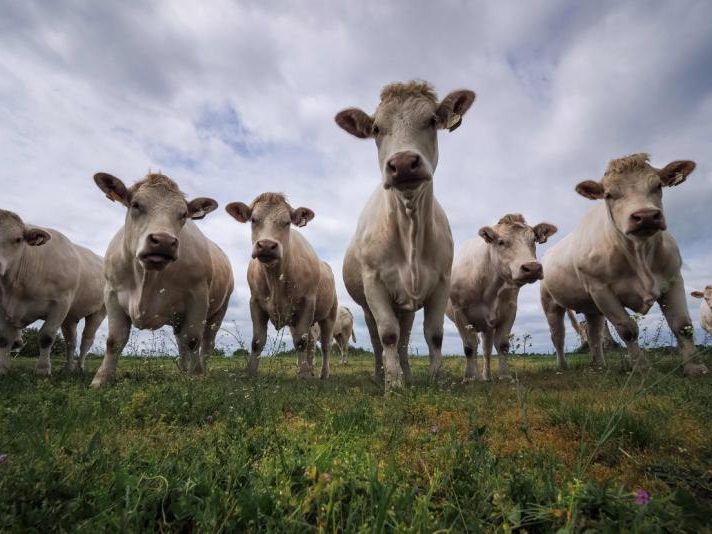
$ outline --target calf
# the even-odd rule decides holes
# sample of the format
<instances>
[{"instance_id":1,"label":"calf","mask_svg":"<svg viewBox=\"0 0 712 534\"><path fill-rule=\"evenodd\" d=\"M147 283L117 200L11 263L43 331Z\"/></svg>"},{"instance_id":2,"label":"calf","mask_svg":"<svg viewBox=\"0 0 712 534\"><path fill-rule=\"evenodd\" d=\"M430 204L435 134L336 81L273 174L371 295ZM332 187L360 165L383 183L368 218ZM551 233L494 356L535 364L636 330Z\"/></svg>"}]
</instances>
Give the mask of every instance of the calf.
<instances>
[{"instance_id":1,"label":"calf","mask_svg":"<svg viewBox=\"0 0 712 534\"><path fill-rule=\"evenodd\" d=\"M583 181L576 186L576 191L583 196L600 202L587 213L577 228L549 250L543 258L544 276L541 286L541 299L556 350L559 369L567 368L564 352L564 314L567 307L585 314L589 327L590 344L594 366L604 366L605 361L601 345L601 331L605 318L611 322L624 342L636 369L648 365L638 345L638 327L625 308L645 315L656 301L681 348L685 375L707 373L706 365L694 362L693 330L687 307L683 281L680 270L682 262L676 242L667 230L662 202L663 188L681 184L696 167L693 161L673 161L660 170L651 166L648 154L636 154L611 161L601 181Z\"/></svg>"},{"instance_id":2,"label":"calf","mask_svg":"<svg viewBox=\"0 0 712 534\"><path fill-rule=\"evenodd\" d=\"M455 130L475 99L474 92L467 90L455 91L439 102L431 86L423 82L388 84L381 92L381 101L372 117L356 107L344 110L334 117L339 126L356 137L375 139L382 181L361 213L356 231L344 257L343 274L347 292L363 309L375 356L376 377L385 377L386 390L399 387L411 380L407 349L415 312L424 307L424 331L430 359L430 375L435 378L442 364L441 350L444 318L453 254L453 242L447 216L433 194L433 174L438 162L437 133L440 129Z\"/></svg>"},{"instance_id":3,"label":"calf","mask_svg":"<svg viewBox=\"0 0 712 534\"><path fill-rule=\"evenodd\" d=\"M465 381L476 380L479 373L476 358L479 332L483 334L484 369L482 379L492 381L491 365L490 361L493 343L500 357L499 378L509 378L507 356L509 349L509 337L516 315L519 290L524 285L542 279L542 265L536 261L535 243L545 243L557 230L555 226L544 222L530 228L521 214L507 214L493 227L485 226L478 231L480 239L468 240L454 262L448 304L446 314L456 325L463 342L466 358Z\"/></svg>"},{"instance_id":4,"label":"calf","mask_svg":"<svg viewBox=\"0 0 712 534\"><path fill-rule=\"evenodd\" d=\"M219 247L203 235L193 220L201 219L218 207L214 199L198 198L188 201L173 180L162 174L149 174L128 189L120 179L104 172L94 175L95 182L110 200L119 202L127 208L124 224L111 241L106 254L104 273L107 282L105 298L109 321L109 329L104 359L92 382L92 386L99 386L114 379L118 359L129 338L131 327L154 330L167 325L172 326L176 338L183 370L197 374L206 373L206 359L213 350L215 337L224 317L233 288L232 268L227 257Z\"/></svg>"},{"instance_id":5,"label":"calf","mask_svg":"<svg viewBox=\"0 0 712 534\"><path fill-rule=\"evenodd\" d=\"M700 322L703 329L712 335L712 285L707 285L703 291L694 291L690 294L696 298L702 299L700 306Z\"/></svg>"},{"instance_id":6,"label":"calf","mask_svg":"<svg viewBox=\"0 0 712 534\"><path fill-rule=\"evenodd\" d=\"M59 231L27 225L13 212L0 210L0 375L9 370L8 352L22 346L21 329L38 320L45 321L39 331L40 352L36 370L39 375L51 375L50 350L60 327L66 343L66 370L84 370L85 357L93 343L96 332L106 315L103 300L104 282L102 274L103 259L89 250L73 243ZM81 318L85 320L81 341L78 367L74 361L77 325Z\"/></svg>"},{"instance_id":7,"label":"calf","mask_svg":"<svg viewBox=\"0 0 712 534\"><path fill-rule=\"evenodd\" d=\"M333 330L333 338L340 351L340 362L344 364L348 363L348 347L349 337L356 343L356 338L353 329L353 316L348 307L343 306L339 306ZM316 340L321 338L319 323L315 323L312 328L312 337Z\"/></svg>"},{"instance_id":8,"label":"calf","mask_svg":"<svg viewBox=\"0 0 712 534\"><path fill-rule=\"evenodd\" d=\"M266 343L268 320L278 329L289 326L298 356L298 375L302 378L313 376L313 357L314 341L311 335L311 326L318 322L321 330L322 356L321 379L329 378L329 346L337 313L337 301L333 274L328 264L320 260L308 241L297 230L290 230L291 225L302 227L314 218L314 212L306 207L291 208L284 195L277 193L262 193L249 206L241 202L229 203L225 210L240 223L251 223L253 249L252 258L248 267L247 278L251 293L250 309L253 326L253 339L247 368L249 376L256 376L258 369L258 359Z\"/></svg>"}]
</instances>

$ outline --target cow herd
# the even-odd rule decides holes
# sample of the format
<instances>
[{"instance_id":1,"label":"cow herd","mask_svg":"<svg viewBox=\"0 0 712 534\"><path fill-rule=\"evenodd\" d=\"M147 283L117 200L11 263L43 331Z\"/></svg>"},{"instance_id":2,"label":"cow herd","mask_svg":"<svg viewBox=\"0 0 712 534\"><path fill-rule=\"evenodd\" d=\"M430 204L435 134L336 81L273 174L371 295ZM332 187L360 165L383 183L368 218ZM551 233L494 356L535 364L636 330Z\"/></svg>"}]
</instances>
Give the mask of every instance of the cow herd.
<instances>
[{"instance_id":1,"label":"cow herd","mask_svg":"<svg viewBox=\"0 0 712 534\"><path fill-rule=\"evenodd\" d=\"M518 294L522 285L540 281L542 304L561 369L565 369L564 314L571 309L586 315L593 365L606 365L601 344L605 320L610 321L625 344L634 370L646 368L646 360L638 344L638 327L626 309L644 314L657 302L681 349L685 375L706 374L707 368L696 359L692 324L687 309L679 249L667 230L662 203L663 188L682 184L696 165L691 161L675 161L659 169L651 166L647 154L637 154L610 161L601 181L583 181L576 186L576 192L596 202L574 231L549 249L539 264L535 248L557 232L557 227L544 221L531 227L520 213L504 214L496 225L482 227L477 237L465 243L456 257L446 212L433 195L433 177L438 161L437 132L457 129L476 98L474 91L456 90L439 101L431 86L422 81L386 85L373 115L353 107L336 114L336 123L354 137L375 139L382 181L363 209L343 262L343 279L349 295L362 308L375 358L375 372L389 391L412 381L407 350L416 311L424 309L424 335L429 351L429 373L434 378L441 369L444 316L451 318L462 338L466 359L465 380L492 379L490 359L493 347L500 356L499 377L508 376L509 338L516 314ZM161 174L151 174L129 187L113 175L98 172L93 179L107 198L126 207L125 221L108 246L104 259L73 243L58 231L26 225L16 213L0 210L0 375L8 371L10 351L21 343L21 328L40 319L38 374L50 375L50 349L60 328L67 343L67 370L83 369L85 357L104 318L109 316L105 357L91 384L96 387L114 380L118 360L133 327L150 330L169 325L174 331L183 370L203 375L234 286L229 257L194 224L218 207L211 198L187 199L173 180ZM353 328L352 312L338 305L333 272L298 230L316 216L308 207L292 207L284 195L266 191L250 202L230 202L225 209L237 222L251 225L252 257L247 270L253 335L246 371L253 377L266 342L268 321L278 329L289 327L298 356L298 376L314 376L313 347L318 340L322 348L321 378L328 378L331 341L335 338L343 363ZM702 299L702 326L712 332L712 285L691 295ZM85 318L78 363L74 360L77 324ZM484 369L479 371L476 358L480 337L483 345Z\"/></svg>"}]
</instances>

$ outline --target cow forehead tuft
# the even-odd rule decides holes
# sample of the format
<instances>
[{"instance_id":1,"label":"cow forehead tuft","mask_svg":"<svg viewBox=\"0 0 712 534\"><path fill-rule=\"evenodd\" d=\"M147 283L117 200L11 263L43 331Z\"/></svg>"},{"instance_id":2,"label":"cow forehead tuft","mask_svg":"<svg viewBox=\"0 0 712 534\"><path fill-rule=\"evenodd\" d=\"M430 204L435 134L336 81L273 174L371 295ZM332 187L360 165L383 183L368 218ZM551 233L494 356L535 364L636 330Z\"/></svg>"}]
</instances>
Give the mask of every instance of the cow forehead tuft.
<instances>
[{"instance_id":1,"label":"cow forehead tuft","mask_svg":"<svg viewBox=\"0 0 712 534\"><path fill-rule=\"evenodd\" d=\"M397 100L401 101L410 98L425 98L433 103L437 103L437 95L433 87L427 82L414 80L414 81L394 83L384 86L381 92L381 103L393 100Z\"/></svg>"},{"instance_id":2,"label":"cow forehead tuft","mask_svg":"<svg viewBox=\"0 0 712 534\"><path fill-rule=\"evenodd\" d=\"M158 173L150 173L141 180L135 183L130 189L133 194L140 190L146 188L162 189L169 192L177 193L183 196L183 194L177 184L172 179L165 175Z\"/></svg>"},{"instance_id":3,"label":"cow forehead tuft","mask_svg":"<svg viewBox=\"0 0 712 534\"><path fill-rule=\"evenodd\" d=\"M290 208L286 195L282 193L274 192L264 192L257 196L253 201L250 208L254 209L257 204L263 203L269 205L285 205Z\"/></svg>"},{"instance_id":4,"label":"cow forehead tuft","mask_svg":"<svg viewBox=\"0 0 712 534\"><path fill-rule=\"evenodd\" d=\"M524 227L528 226L525 219L523 215L518 213L510 213L512 214L507 214L502 217L497 223L501 225L520 226L524 226Z\"/></svg>"},{"instance_id":5,"label":"cow forehead tuft","mask_svg":"<svg viewBox=\"0 0 712 534\"><path fill-rule=\"evenodd\" d=\"M0 209L0 223L13 222L21 226L24 226L22 219L15 213L11 211Z\"/></svg>"},{"instance_id":6,"label":"cow forehead tuft","mask_svg":"<svg viewBox=\"0 0 712 534\"><path fill-rule=\"evenodd\" d=\"M650 168L649 162L650 156L646 153L639 153L635 154L629 155L617 159L611 160L608 165L606 170L605 175L616 174L620 174L642 170Z\"/></svg>"}]
</instances>

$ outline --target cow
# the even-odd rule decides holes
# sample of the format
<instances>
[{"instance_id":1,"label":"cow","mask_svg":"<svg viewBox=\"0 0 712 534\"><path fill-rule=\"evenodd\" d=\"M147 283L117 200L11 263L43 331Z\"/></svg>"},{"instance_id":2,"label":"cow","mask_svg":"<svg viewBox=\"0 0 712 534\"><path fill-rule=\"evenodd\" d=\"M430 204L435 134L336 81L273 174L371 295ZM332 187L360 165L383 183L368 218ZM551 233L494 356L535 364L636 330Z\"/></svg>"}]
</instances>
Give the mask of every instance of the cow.
<instances>
[{"instance_id":1,"label":"cow","mask_svg":"<svg viewBox=\"0 0 712 534\"><path fill-rule=\"evenodd\" d=\"M339 306L335 323L332 337L339 349L341 358L340 363L344 364L348 363L348 349L349 337L356 343L356 337L353 328L353 316L349 308L343 306ZM316 340L321 338L319 323L315 323L312 328L312 337Z\"/></svg>"},{"instance_id":2,"label":"cow","mask_svg":"<svg viewBox=\"0 0 712 534\"><path fill-rule=\"evenodd\" d=\"M456 90L439 102L432 87L424 82L391 83L383 88L379 105L372 116L357 108L344 109L334 117L337 124L355 137L375 139L382 181L368 201L360 216L355 234L347 250L343 265L343 276L347 292L363 309L375 356L375 376L385 382L386 391L399 388L411 381L407 350L415 312L424 308L424 332L429 351L429 372L432 379L436 377L442 365L443 324L453 255L453 242L447 215L433 195L433 177L438 161L437 132L441 129L456 130L476 97L471 90Z\"/></svg>"},{"instance_id":3,"label":"cow","mask_svg":"<svg viewBox=\"0 0 712 534\"><path fill-rule=\"evenodd\" d=\"M466 242L454 262L446 314L455 324L462 339L466 358L465 382L477 380L479 372L476 359L478 340L478 332L482 334L484 359L483 380L492 381L491 355L493 343L499 356L499 379L510 378L507 356L509 352L509 336L516 317L518 293L523 285L533 283L542 278L542 267L536 258L535 248L537 243L545 243L557 230L556 226L543 222L531 228L521 214L506 214L494 227L484 226L478 231L479 237Z\"/></svg>"},{"instance_id":4,"label":"cow","mask_svg":"<svg viewBox=\"0 0 712 534\"><path fill-rule=\"evenodd\" d=\"M542 305L548 321L560 371L567 368L564 350L564 314L567 307L584 314L588 323L593 366L606 366L601 344L601 331L605 318L611 323L625 344L635 371L647 368L647 361L638 344L638 327L625 308L644 315L657 302L681 349L685 376L707 373L706 366L695 361L692 325L687 307L683 279L680 271L682 262L676 242L667 230L662 201L663 189L682 184L696 167L693 161L674 161L660 169L650 166L648 154L641 153L611 160L601 181L586 180L578 184L575 189L583 197L600 202L585 214L578 227L546 252L543 261L544 277L540 286Z\"/></svg>"},{"instance_id":5,"label":"cow","mask_svg":"<svg viewBox=\"0 0 712 534\"><path fill-rule=\"evenodd\" d=\"M700 322L703 329L712 335L712 285L707 285L703 291L694 291L690 294L695 298L701 299L700 310Z\"/></svg>"},{"instance_id":6,"label":"cow","mask_svg":"<svg viewBox=\"0 0 712 534\"><path fill-rule=\"evenodd\" d=\"M15 212L0 210L0 374L5 374L9 369L8 353L22 346L21 329L38 320L45 321L39 330L40 354L35 370L38 375L47 376L51 374L50 351L60 327L66 343L66 371L84 371L86 356L94 341L96 332L106 315L103 299L104 283L102 273L103 259L88 249L73 243L64 235L56 230L26 224ZM74 361L78 321L85 319L81 340L78 363Z\"/></svg>"},{"instance_id":7,"label":"cow","mask_svg":"<svg viewBox=\"0 0 712 534\"><path fill-rule=\"evenodd\" d=\"M258 359L266 343L268 320L279 330L288 325L298 356L298 377L303 378L313 377L313 359L314 341L311 335L311 327L315 322L320 325L322 348L322 365L320 377L325 380L330 375L329 348L338 306L332 270L326 262L321 261L312 247L299 231L290 228L291 224L301 228L314 218L315 214L311 209L304 207L293 208L282 193L265 192L256 197L250 205L240 202L232 202L226 206L226 211L240 223L250 223L252 236L252 258L248 266L247 279L251 293L250 310L253 327L252 345L247 367L248 375L254 377L258 371Z\"/></svg>"},{"instance_id":8,"label":"cow","mask_svg":"<svg viewBox=\"0 0 712 534\"><path fill-rule=\"evenodd\" d=\"M215 200L202 197L188 200L173 180L161 173L151 173L128 188L119 178L107 173L97 173L93 180L109 200L117 201L126 208L125 223L110 242L105 257L104 275L106 279L105 301L108 314L109 328L104 359L91 384L96 387L114 380L118 359L129 338L131 327L153 330L169 325L175 334L180 358L180 366L184 371L198 375L206 373L206 359L212 353L217 332L225 315L234 285L231 265L225 253L202 233L193 221L201 219L218 207Z\"/></svg>"}]
</instances>

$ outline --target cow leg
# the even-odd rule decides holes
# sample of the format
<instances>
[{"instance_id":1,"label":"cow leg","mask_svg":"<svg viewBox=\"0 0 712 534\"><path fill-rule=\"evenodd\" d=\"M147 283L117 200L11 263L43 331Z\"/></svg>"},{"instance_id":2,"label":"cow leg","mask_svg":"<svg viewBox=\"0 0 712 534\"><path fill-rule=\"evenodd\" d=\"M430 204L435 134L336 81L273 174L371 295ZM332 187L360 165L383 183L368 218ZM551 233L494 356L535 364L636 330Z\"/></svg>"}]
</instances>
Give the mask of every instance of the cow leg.
<instances>
[{"instance_id":1,"label":"cow leg","mask_svg":"<svg viewBox=\"0 0 712 534\"><path fill-rule=\"evenodd\" d=\"M329 377L330 373L329 355L331 342L337 310L337 306L334 305L333 309L327 318L319 322L320 332L320 337L322 356L322 367L320 375L321 380Z\"/></svg>"},{"instance_id":2,"label":"cow leg","mask_svg":"<svg viewBox=\"0 0 712 534\"><path fill-rule=\"evenodd\" d=\"M258 367L258 359L267 341L267 332L269 317L263 310L257 301L253 297L250 300L250 309L253 331L250 354L248 358L247 367L248 376L253 377L257 377Z\"/></svg>"},{"instance_id":3,"label":"cow leg","mask_svg":"<svg viewBox=\"0 0 712 534\"><path fill-rule=\"evenodd\" d=\"M541 301L550 330L551 338L554 345L557 356L557 366L560 372L568 369L564 350L565 334L565 330L564 317L566 309L557 304L542 285L541 292Z\"/></svg>"},{"instance_id":4,"label":"cow leg","mask_svg":"<svg viewBox=\"0 0 712 534\"><path fill-rule=\"evenodd\" d=\"M201 359L207 363L207 359L212 355L214 350L216 337L228 308L228 302L227 302L211 316L207 321L204 328L200 351Z\"/></svg>"},{"instance_id":5,"label":"cow leg","mask_svg":"<svg viewBox=\"0 0 712 534\"><path fill-rule=\"evenodd\" d=\"M501 324L494 330L494 342L498 357L499 364L498 375L498 379L511 379L511 375L509 367L508 358L510 350L510 336L516 315L516 308L513 312L507 313Z\"/></svg>"},{"instance_id":6,"label":"cow leg","mask_svg":"<svg viewBox=\"0 0 712 534\"><path fill-rule=\"evenodd\" d=\"M463 343L463 349L466 359L465 373L463 383L477 381L479 377L479 371L477 361L478 337L473 325L469 324L462 312L454 311L454 322Z\"/></svg>"},{"instance_id":7,"label":"cow leg","mask_svg":"<svg viewBox=\"0 0 712 534\"><path fill-rule=\"evenodd\" d=\"M51 349L59 329L66 316L69 309L69 302L65 305L55 305L50 311L38 333L40 352L39 358L35 370L36 374L42 376L51 376L51 360L50 362Z\"/></svg>"},{"instance_id":8,"label":"cow leg","mask_svg":"<svg viewBox=\"0 0 712 534\"><path fill-rule=\"evenodd\" d=\"M298 374L299 378L308 378L313 376L313 339L311 335L311 328L314 321L315 297L305 298L303 307L300 314L297 318L296 323L290 330L292 334L295 348L298 354ZM328 339L327 341L327 347L322 347L322 353L328 353ZM326 332L330 335L333 330Z\"/></svg>"},{"instance_id":9,"label":"cow leg","mask_svg":"<svg viewBox=\"0 0 712 534\"><path fill-rule=\"evenodd\" d=\"M207 286L204 288L200 288L189 295L185 314L181 322L179 332L176 336L176 340L180 350L187 355L188 372L197 375L204 375L207 371L204 355L201 355L200 350L204 330L207 323L208 303L207 290Z\"/></svg>"},{"instance_id":10,"label":"cow leg","mask_svg":"<svg viewBox=\"0 0 712 534\"><path fill-rule=\"evenodd\" d=\"M80 344L79 365L78 367L80 372L84 372L85 368L85 359L94 342L97 330L105 318L106 316L106 309L102 306L101 310L94 313L86 317L81 339Z\"/></svg>"},{"instance_id":11,"label":"cow leg","mask_svg":"<svg viewBox=\"0 0 712 534\"><path fill-rule=\"evenodd\" d=\"M597 307L603 314L614 326L619 335L626 345L629 358L632 361L634 370L639 370L647 367L647 361L645 357L641 352L638 343L638 327L636 323L630 316L623 306L613 293L607 287L599 287L591 291L591 296Z\"/></svg>"},{"instance_id":12,"label":"cow leg","mask_svg":"<svg viewBox=\"0 0 712 534\"><path fill-rule=\"evenodd\" d=\"M131 327L131 321L129 316L125 314L118 302L117 296L114 292L110 292L106 298L106 307L108 314L108 335L106 343L106 350L103 360L92 381L91 386L97 387L114 380L118 359L129 338Z\"/></svg>"},{"instance_id":13,"label":"cow leg","mask_svg":"<svg viewBox=\"0 0 712 534\"><path fill-rule=\"evenodd\" d=\"M20 333L20 330L9 324L5 320L2 313L0 315L0 376L7 374L10 368L9 354Z\"/></svg>"},{"instance_id":14,"label":"cow leg","mask_svg":"<svg viewBox=\"0 0 712 534\"><path fill-rule=\"evenodd\" d=\"M681 351L684 368L684 375L693 376L708 373L708 368L704 364L696 361L696 349L694 343L694 331L687 307L683 281L678 278L671 286L668 291L657 300L669 326L676 338Z\"/></svg>"},{"instance_id":15,"label":"cow leg","mask_svg":"<svg viewBox=\"0 0 712 534\"><path fill-rule=\"evenodd\" d=\"M335 334L334 339L335 343L339 349L340 355L340 362L341 364L345 364L347 363L345 353L343 346L343 334L340 333L336 335Z\"/></svg>"},{"instance_id":16,"label":"cow leg","mask_svg":"<svg viewBox=\"0 0 712 534\"><path fill-rule=\"evenodd\" d=\"M76 346L76 337L78 321L67 319L61 326L62 334L64 338L66 349L66 356L65 371L72 373L76 370L74 358Z\"/></svg>"},{"instance_id":17,"label":"cow leg","mask_svg":"<svg viewBox=\"0 0 712 534\"><path fill-rule=\"evenodd\" d=\"M399 319L400 336L398 348L399 362L403 371L404 381L406 385L412 384L412 375L409 363L408 352L410 337L415 316L415 312L404 312ZM345 343L348 347L348 338Z\"/></svg>"},{"instance_id":18,"label":"cow leg","mask_svg":"<svg viewBox=\"0 0 712 534\"><path fill-rule=\"evenodd\" d=\"M425 339L429 349L430 365L430 377L435 378L439 374L442 364L442 356L443 326L449 291L449 280L445 283L440 284L424 304L424 329Z\"/></svg>"},{"instance_id":19,"label":"cow leg","mask_svg":"<svg viewBox=\"0 0 712 534\"><path fill-rule=\"evenodd\" d=\"M383 352L383 347L381 343L375 319L370 311L367 307L363 307L365 320L371 341L374 354L375 369L374 376L377 382L382 382L384 379Z\"/></svg>"},{"instance_id":20,"label":"cow leg","mask_svg":"<svg viewBox=\"0 0 712 534\"><path fill-rule=\"evenodd\" d=\"M482 335L483 339L483 357L484 363L482 379L485 381L492 382L491 361L491 357L494 340L494 329L488 327Z\"/></svg>"},{"instance_id":21,"label":"cow leg","mask_svg":"<svg viewBox=\"0 0 712 534\"><path fill-rule=\"evenodd\" d=\"M605 322L605 317L600 314L592 314L585 314L588 332L589 348L590 346L592 357L592 365L595 367L602 368L606 367L605 356L603 350L603 330Z\"/></svg>"},{"instance_id":22,"label":"cow leg","mask_svg":"<svg viewBox=\"0 0 712 534\"><path fill-rule=\"evenodd\" d=\"M366 278L364 282L365 295L369 308L373 314L377 327L378 333L383 349L383 360L386 391L403 387L403 372L399 362L398 345L400 337L400 329L399 320L392 307L391 298L388 292L377 280Z\"/></svg>"}]
</instances>

